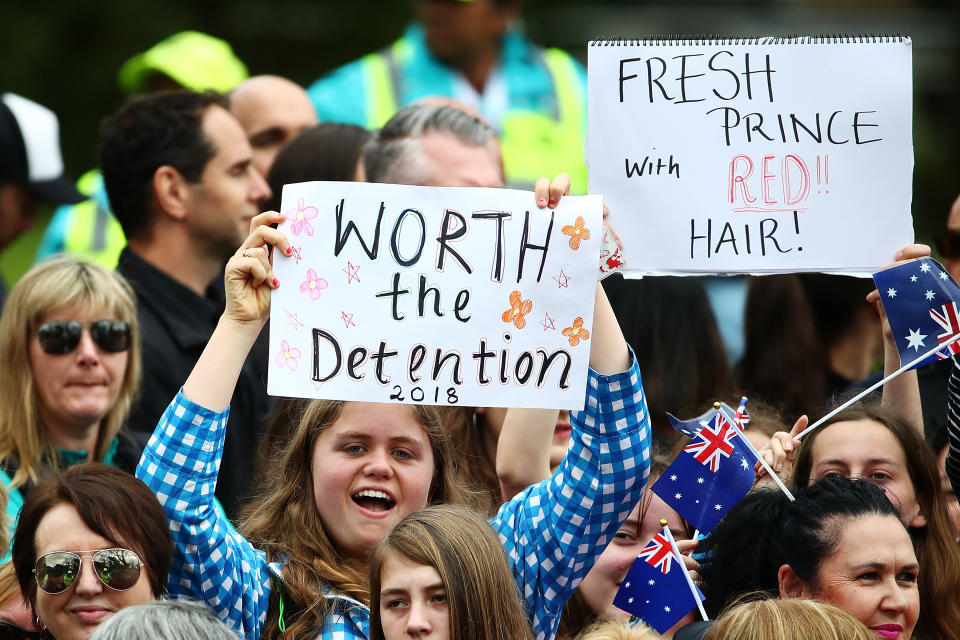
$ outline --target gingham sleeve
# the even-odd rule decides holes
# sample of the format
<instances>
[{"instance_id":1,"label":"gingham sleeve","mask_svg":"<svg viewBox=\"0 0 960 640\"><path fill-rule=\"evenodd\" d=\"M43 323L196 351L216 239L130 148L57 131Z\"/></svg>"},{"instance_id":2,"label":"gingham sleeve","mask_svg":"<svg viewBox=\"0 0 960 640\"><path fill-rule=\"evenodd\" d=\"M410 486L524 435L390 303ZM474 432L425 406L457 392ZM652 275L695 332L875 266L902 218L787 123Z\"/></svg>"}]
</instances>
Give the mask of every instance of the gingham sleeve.
<instances>
[{"instance_id":1,"label":"gingham sleeve","mask_svg":"<svg viewBox=\"0 0 960 640\"><path fill-rule=\"evenodd\" d=\"M960 495L960 362L954 358L948 383L948 394L947 409L948 451L945 463L946 472L955 493Z\"/></svg>"},{"instance_id":2,"label":"gingham sleeve","mask_svg":"<svg viewBox=\"0 0 960 640\"><path fill-rule=\"evenodd\" d=\"M503 506L491 522L502 541L538 640L551 640L555 635L563 607L640 498L649 473L651 435L647 408L638 368L635 359L629 371L606 377L589 370L585 411L571 413L573 433L570 450L552 477L529 487Z\"/></svg>"},{"instance_id":3,"label":"gingham sleeve","mask_svg":"<svg viewBox=\"0 0 960 640\"><path fill-rule=\"evenodd\" d=\"M181 390L162 416L142 455L135 474L155 492L167 517L175 548L167 588L172 598L188 598L205 602L233 630L251 640L258 640L265 621L270 592L270 581L265 555L238 534L214 504L214 494L229 410L217 412L202 407L188 400Z\"/></svg>"}]
</instances>

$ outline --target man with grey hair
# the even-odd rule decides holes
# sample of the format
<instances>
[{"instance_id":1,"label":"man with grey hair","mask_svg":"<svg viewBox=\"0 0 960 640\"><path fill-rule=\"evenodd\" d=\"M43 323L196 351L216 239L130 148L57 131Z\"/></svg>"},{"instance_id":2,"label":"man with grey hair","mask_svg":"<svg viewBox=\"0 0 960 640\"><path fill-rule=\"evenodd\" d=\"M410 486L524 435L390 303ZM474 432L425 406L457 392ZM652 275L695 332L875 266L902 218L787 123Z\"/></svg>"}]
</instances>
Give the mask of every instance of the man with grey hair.
<instances>
[{"instance_id":1,"label":"man with grey hair","mask_svg":"<svg viewBox=\"0 0 960 640\"><path fill-rule=\"evenodd\" d=\"M373 137L364 148L364 163L368 182L374 182L431 186L461 186L504 187L503 167L496 133L489 125L458 107L427 101L400 109Z\"/></svg>"},{"instance_id":2,"label":"man with grey hair","mask_svg":"<svg viewBox=\"0 0 960 640\"><path fill-rule=\"evenodd\" d=\"M201 603L181 600L159 600L150 603L124 608L110 617L96 628L89 640L237 640L237 635L215 616L214 612Z\"/></svg>"}]
</instances>

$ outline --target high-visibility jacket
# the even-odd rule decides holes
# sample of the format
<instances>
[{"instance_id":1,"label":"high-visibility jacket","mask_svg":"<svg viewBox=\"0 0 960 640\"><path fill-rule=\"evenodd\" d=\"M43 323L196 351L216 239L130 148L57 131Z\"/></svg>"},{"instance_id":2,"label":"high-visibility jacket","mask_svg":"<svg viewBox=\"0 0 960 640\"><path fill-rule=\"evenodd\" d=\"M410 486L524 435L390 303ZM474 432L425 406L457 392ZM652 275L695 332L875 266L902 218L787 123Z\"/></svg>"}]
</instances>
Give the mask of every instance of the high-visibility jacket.
<instances>
[{"instance_id":1,"label":"high-visibility jacket","mask_svg":"<svg viewBox=\"0 0 960 640\"><path fill-rule=\"evenodd\" d=\"M586 75L581 65L560 49L539 49L517 31L509 30L503 38L499 63L488 80L478 110L500 134L504 165L508 186L529 187L540 177L565 172L571 175L573 193L586 192L586 169L583 151L586 122ZM332 72L314 83L308 90L321 120L352 123L372 129L382 126L398 108L428 96L444 96L471 102L470 96L463 93L466 81L461 74L440 62L429 52L421 26L412 25L401 38L384 50L369 54ZM498 88L499 96L489 97L491 83Z\"/></svg>"},{"instance_id":2,"label":"high-visibility jacket","mask_svg":"<svg viewBox=\"0 0 960 640\"><path fill-rule=\"evenodd\" d=\"M110 212L106 192L100 171L95 169L87 172L77 181L77 189L90 198L76 205L64 205L57 208L39 246L36 257L38 261L57 253L66 252L98 263L110 269L115 269L120 252L126 244L126 239L119 223Z\"/></svg>"}]
</instances>

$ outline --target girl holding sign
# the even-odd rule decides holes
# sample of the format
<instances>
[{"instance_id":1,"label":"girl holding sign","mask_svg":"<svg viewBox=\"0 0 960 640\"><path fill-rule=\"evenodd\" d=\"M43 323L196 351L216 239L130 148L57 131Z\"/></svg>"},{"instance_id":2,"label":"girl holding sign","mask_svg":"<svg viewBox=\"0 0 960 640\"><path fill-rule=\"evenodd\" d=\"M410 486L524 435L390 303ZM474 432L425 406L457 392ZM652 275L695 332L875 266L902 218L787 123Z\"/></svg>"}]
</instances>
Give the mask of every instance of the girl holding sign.
<instances>
[{"instance_id":1,"label":"girl holding sign","mask_svg":"<svg viewBox=\"0 0 960 640\"><path fill-rule=\"evenodd\" d=\"M268 315L271 288L282 286L273 275L268 249L291 252L286 236L269 226L285 217L269 211L254 218L250 235L226 267L226 309L200 360L159 423L136 472L155 492L169 520L176 548L168 586L172 594L204 600L236 631L251 639L281 637L364 638L369 635L369 588L366 576L370 552L403 517L430 504L463 501L455 460L430 407L350 402L313 401L239 534L214 510L212 502L231 394L243 362ZM602 290L598 288L585 410L573 414L574 430L571 451L551 478L529 488L503 506L490 523L501 541L534 634L553 638L564 603L640 498L648 471L650 430L639 374Z\"/></svg>"}]
</instances>

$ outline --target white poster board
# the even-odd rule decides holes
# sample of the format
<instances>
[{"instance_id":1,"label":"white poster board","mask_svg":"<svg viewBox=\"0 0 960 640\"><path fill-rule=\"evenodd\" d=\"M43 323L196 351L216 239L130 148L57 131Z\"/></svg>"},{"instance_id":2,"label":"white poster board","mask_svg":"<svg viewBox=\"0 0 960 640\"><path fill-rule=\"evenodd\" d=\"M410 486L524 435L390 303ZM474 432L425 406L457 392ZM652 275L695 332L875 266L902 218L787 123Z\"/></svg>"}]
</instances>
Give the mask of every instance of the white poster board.
<instances>
[{"instance_id":1,"label":"white poster board","mask_svg":"<svg viewBox=\"0 0 960 640\"><path fill-rule=\"evenodd\" d=\"M284 186L281 211L288 218L279 226L295 247L290 257L274 252L274 269L281 286L272 293L268 390L271 395L367 401L451 405L582 409L584 401L602 228L602 202L598 196L565 197L555 210L537 210L532 192L499 189L423 187L345 182L311 182Z\"/></svg>"},{"instance_id":2,"label":"white poster board","mask_svg":"<svg viewBox=\"0 0 960 640\"><path fill-rule=\"evenodd\" d=\"M867 275L892 262L895 251L914 241L910 211L913 161L911 47L910 38L814 38L723 41L641 41L591 42L589 49L589 120L587 150L590 193L602 194L610 210L610 223L624 242L625 269L632 274L692 274L821 271Z\"/></svg>"}]
</instances>

